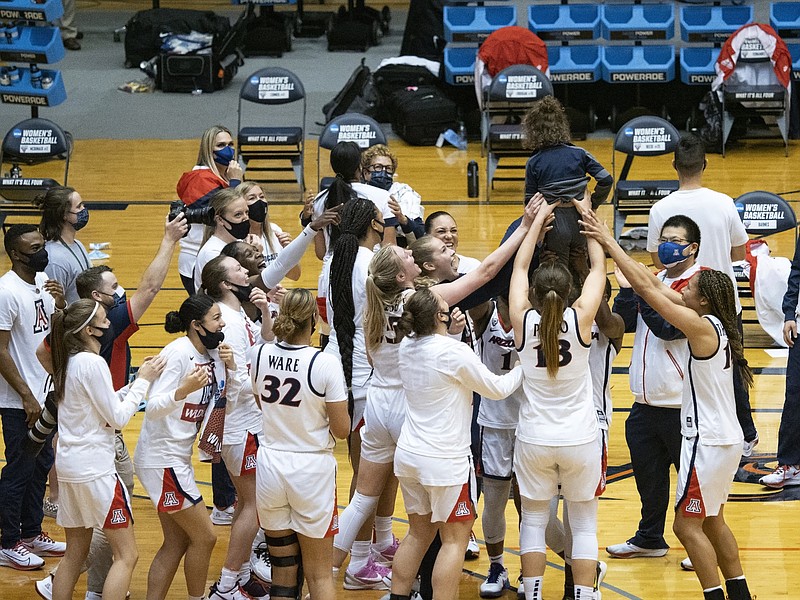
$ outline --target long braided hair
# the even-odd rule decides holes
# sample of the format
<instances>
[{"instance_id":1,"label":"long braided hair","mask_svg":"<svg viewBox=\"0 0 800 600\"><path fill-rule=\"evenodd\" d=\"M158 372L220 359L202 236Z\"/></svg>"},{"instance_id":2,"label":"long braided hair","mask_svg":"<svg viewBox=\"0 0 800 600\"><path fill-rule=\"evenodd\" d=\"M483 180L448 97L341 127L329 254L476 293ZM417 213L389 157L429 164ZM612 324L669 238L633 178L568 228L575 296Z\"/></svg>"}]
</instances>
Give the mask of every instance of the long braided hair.
<instances>
[{"instance_id":1,"label":"long braided hair","mask_svg":"<svg viewBox=\"0 0 800 600\"><path fill-rule=\"evenodd\" d=\"M361 163L361 148L354 142L339 142L332 148L330 156L330 163L336 175L329 188L325 203L325 211L354 199L357 196L350 183L356 181ZM341 225L330 224L329 229L330 247L334 247L341 230Z\"/></svg>"},{"instance_id":2,"label":"long braided hair","mask_svg":"<svg viewBox=\"0 0 800 600\"><path fill-rule=\"evenodd\" d=\"M557 261L548 261L540 266L534 273L533 286L533 294L541 315L540 330L539 336L549 378L555 378L559 368L559 336L564 318L563 314L569 297L572 279L570 272L564 265Z\"/></svg>"},{"instance_id":3,"label":"long braided hair","mask_svg":"<svg viewBox=\"0 0 800 600\"><path fill-rule=\"evenodd\" d=\"M721 322L727 334L733 362L739 370L743 382L746 387L751 388L754 382L752 371L744 357L743 342L737 324L737 314L735 300L735 294L732 282L726 274L720 271L705 269L695 275L698 279L698 290L701 296L707 300L710 313L717 317Z\"/></svg>"},{"instance_id":4,"label":"long braided hair","mask_svg":"<svg viewBox=\"0 0 800 600\"><path fill-rule=\"evenodd\" d=\"M346 203L341 212L340 234L334 247L330 271L331 293L330 298L333 309L333 326L336 332L343 369L348 390L348 406L352 415L353 400L352 387L354 341L357 326L355 322L355 302L353 297L352 274L360 243L366 238L372 222L377 216L377 209L371 201L359 198Z\"/></svg>"}]
</instances>

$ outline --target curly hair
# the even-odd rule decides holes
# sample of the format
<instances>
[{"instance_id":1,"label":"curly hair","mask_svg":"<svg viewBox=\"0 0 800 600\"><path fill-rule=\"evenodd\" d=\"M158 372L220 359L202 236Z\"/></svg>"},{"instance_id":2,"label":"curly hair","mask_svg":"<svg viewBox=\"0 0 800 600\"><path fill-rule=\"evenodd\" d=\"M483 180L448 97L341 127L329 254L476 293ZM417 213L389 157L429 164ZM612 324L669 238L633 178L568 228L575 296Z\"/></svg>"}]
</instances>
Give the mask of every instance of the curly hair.
<instances>
[{"instance_id":1,"label":"curly hair","mask_svg":"<svg viewBox=\"0 0 800 600\"><path fill-rule=\"evenodd\" d=\"M571 140L570 125L563 106L554 96L546 96L534 104L524 117L522 122L525 144L527 148L536 151L559 144L568 144Z\"/></svg>"},{"instance_id":2,"label":"curly hair","mask_svg":"<svg viewBox=\"0 0 800 600\"><path fill-rule=\"evenodd\" d=\"M398 163L396 155L389 149L389 147L383 144L376 144L363 151L361 158L361 164L362 170L366 170L371 164L374 157L381 156L389 158L392 163L392 170L396 172Z\"/></svg>"}]
</instances>

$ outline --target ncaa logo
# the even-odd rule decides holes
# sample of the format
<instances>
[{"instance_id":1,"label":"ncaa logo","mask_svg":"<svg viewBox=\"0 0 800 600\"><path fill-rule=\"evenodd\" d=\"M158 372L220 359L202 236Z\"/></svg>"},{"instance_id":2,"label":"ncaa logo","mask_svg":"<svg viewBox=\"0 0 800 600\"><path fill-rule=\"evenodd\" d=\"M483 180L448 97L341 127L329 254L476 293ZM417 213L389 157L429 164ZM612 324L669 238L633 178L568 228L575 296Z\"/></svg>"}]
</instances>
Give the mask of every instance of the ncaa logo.
<instances>
[{"instance_id":1,"label":"ncaa logo","mask_svg":"<svg viewBox=\"0 0 800 600\"><path fill-rule=\"evenodd\" d=\"M698 514L702 513L700 502L700 500L692 498L689 501L686 507L685 511L691 513Z\"/></svg>"},{"instance_id":2,"label":"ncaa logo","mask_svg":"<svg viewBox=\"0 0 800 600\"><path fill-rule=\"evenodd\" d=\"M249 81L251 85L258 85L259 83L259 78L256 76L252 76Z\"/></svg>"},{"instance_id":3,"label":"ncaa logo","mask_svg":"<svg viewBox=\"0 0 800 600\"><path fill-rule=\"evenodd\" d=\"M331 133L338 134L339 130L339 126L338 124L334 124L330 126L330 129Z\"/></svg>"},{"instance_id":4,"label":"ncaa logo","mask_svg":"<svg viewBox=\"0 0 800 600\"><path fill-rule=\"evenodd\" d=\"M455 513L455 517L463 517L470 516L471 512L467 505L466 501L459 501L456 508Z\"/></svg>"},{"instance_id":5,"label":"ncaa logo","mask_svg":"<svg viewBox=\"0 0 800 600\"><path fill-rule=\"evenodd\" d=\"M737 212L742 213L745 211L745 206L741 203L736 203L735 205Z\"/></svg>"},{"instance_id":6,"label":"ncaa logo","mask_svg":"<svg viewBox=\"0 0 800 600\"><path fill-rule=\"evenodd\" d=\"M256 456L251 454L252 455L247 455L245 458L245 469L247 470L251 470L256 468Z\"/></svg>"},{"instance_id":7,"label":"ncaa logo","mask_svg":"<svg viewBox=\"0 0 800 600\"><path fill-rule=\"evenodd\" d=\"M16 138L18 138L22 137L22 131L19 129L14 129L12 132L12 136Z\"/></svg>"},{"instance_id":8,"label":"ncaa logo","mask_svg":"<svg viewBox=\"0 0 800 600\"><path fill-rule=\"evenodd\" d=\"M176 496L174 491L168 491L164 493L163 507L179 506L179 502Z\"/></svg>"},{"instance_id":9,"label":"ncaa logo","mask_svg":"<svg viewBox=\"0 0 800 600\"><path fill-rule=\"evenodd\" d=\"M506 84L508 80L507 75L500 75L498 79L501 84Z\"/></svg>"},{"instance_id":10,"label":"ncaa logo","mask_svg":"<svg viewBox=\"0 0 800 600\"><path fill-rule=\"evenodd\" d=\"M634 135L634 131L632 127L631 129L630 127L625 129L624 134L627 136L632 136Z\"/></svg>"},{"instance_id":11,"label":"ncaa logo","mask_svg":"<svg viewBox=\"0 0 800 600\"><path fill-rule=\"evenodd\" d=\"M122 509L118 508L112 510L112 515L110 521L111 524L123 524L127 522L127 519Z\"/></svg>"}]
</instances>

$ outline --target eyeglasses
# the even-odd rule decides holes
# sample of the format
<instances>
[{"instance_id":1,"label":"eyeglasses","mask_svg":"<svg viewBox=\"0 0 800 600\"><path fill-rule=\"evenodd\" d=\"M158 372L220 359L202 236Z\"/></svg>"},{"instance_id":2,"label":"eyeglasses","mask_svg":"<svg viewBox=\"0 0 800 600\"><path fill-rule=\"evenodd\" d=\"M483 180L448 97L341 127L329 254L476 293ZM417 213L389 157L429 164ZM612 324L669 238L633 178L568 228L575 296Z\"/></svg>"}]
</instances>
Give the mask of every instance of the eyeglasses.
<instances>
[{"instance_id":1,"label":"eyeglasses","mask_svg":"<svg viewBox=\"0 0 800 600\"><path fill-rule=\"evenodd\" d=\"M688 244L691 243L687 240L683 238L677 237L668 238L660 237L658 240L659 243L666 243L668 242L680 244Z\"/></svg>"},{"instance_id":2,"label":"eyeglasses","mask_svg":"<svg viewBox=\"0 0 800 600\"><path fill-rule=\"evenodd\" d=\"M389 175L393 175L394 171L391 165L386 165L377 164L368 166L368 170L370 173L383 172L387 173Z\"/></svg>"}]
</instances>

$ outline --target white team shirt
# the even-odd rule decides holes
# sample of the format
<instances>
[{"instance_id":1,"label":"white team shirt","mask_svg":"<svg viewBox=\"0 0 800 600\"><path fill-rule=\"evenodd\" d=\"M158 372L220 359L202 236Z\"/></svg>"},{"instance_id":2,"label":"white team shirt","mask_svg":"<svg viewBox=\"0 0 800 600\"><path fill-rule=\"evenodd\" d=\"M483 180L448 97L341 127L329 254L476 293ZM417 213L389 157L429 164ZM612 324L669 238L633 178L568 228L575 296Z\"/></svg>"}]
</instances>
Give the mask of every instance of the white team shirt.
<instances>
[{"instance_id":1,"label":"white team shirt","mask_svg":"<svg viewBox=\"0 0 800 600\"><path fill-rule=\"evenodd\" d=\"M10 332L8 350L11 358L22 377L40 404L44 403L48 375L36 357L35 351L50 331L51 317L56 308L54 298L42 288L48 277L44 272L36 273L34 285L28 284L12 271L9 271L0 278L0 330ZM11 385L0 374L0 408L23 409L21 398Z\"/></svg>"},{"instance_id":2,"label":"white team shirt","mask_svg":"<svg viewBox=\"0 0 800 600\"><path fill-rule=\"evenodd\" d=\"M236 310L219 301L223 321L227 324L223 329L225 336L224 343L231 345L237 369L234 373L228 373L226 396L227 400L224 434L226 436L247 431L256 432L261 431L261 417L250 382L249 350L252 346L261 341L260 328L249 319L242 309Z\"/></svg>"},{"instance_id":3,"label":"white team shirt","mask_svg":"<svg viewBox=\"0 0 800 600\"><path fill-rule=\"evenodd\" d=\"M202 275L203 269L208 262L220 255L222 250L228 243L213 234L201 247L197 255L194 270L194 276L195 290L199 291L201 287Z\"/></svg>"},{"instance_id":4,"label":"white team shirt","mask_svg":"<svg viewBox=\"0 0 800 600\"><path fill-rule=\"evenodd\" d=\"M540 348L539 328L541 317L537 310L529 309L524 316L524 337L521 345L517 349L525 375L523 382L525 398L520 410L517 438L525 443L550 446L567 446L585 444L597 438L598 426L594 407L592 381L588 366L590 344L586 344L579 336L577 314L573 308L567 307L564 312L559 340L560 350L560 367L554 380L548 376L543 354Z\"/></svg>"},{"instance_id":5,"label":"white team shirt","mask_svg":"<svg viewBox=\"0 0 800 600\"><path fill-rule=\"evenodd\" d=\"M738 314L742 308L736 292L737 286L730 256L731 248L745 244L749 238L731 197L707 188L700 188L691 190L679 190L670 194L652 206L649 215L647 247L648 252L656 252L658 248L658 240L664 223L669 217L681 214L690 218L698 225L701 235L701 242L697 259L698 263L727 274L732 281L736 295L736 309Z\"/></svg>"},{"instance_id":6,"label":"white team shirt","mask_svg":"<svg viewBox=\"0 0 800 600\"><path fill-rule=\"evenodd\" d=\"M458 272L461 274L467 274L478 268L481 264L481 261L475 258L461 255L457 253L458 259L459 257Z\"/></svg>"},{"instance_id":7,"label":"white team shirt","mask_svg":"<svg viewBox=\"0 0 800 600\"><path fill-rule=\"evenodd\" d=\"M137 467L152 468L163 468L191 464L192 447L201 428L207 411L212 409L220 393L217 376L223 367L218 360L215 371L215 361L205 352L198 352L189 338L184 336L173 341L164 348L160 354L167 362L164 372L151 384L145 415L136 449L134 461ZM175 399L175 394L183 379L193 371L197 366L207 371L209 378L208 384L179 401Z\"/></svg>"},{"instance_id":8,"label":"white team shirt","mask_svg":"<svg viewBox=\"0 0 800 600\"><path fill-rule=\"evenodd\" d=\"M352 271L352 289L354 308L355 335L353 340L352 377L352 387L362 387L366 385L370 378L372 370L367 357L363 325L364 315L366 304L366 282L369 264L374 255L373 251L363 247L359 247ZM324 351L340 359L338 339L334 323L334 311L331 302L331 291L329 283L326 297L328 322L331 327L329 341ZM323 268L327 269L329 278L331 262L327 262Z\"/></svg>"},{"instance_id":9,"label":"white team shirt","mask_svg":"<svg viewBox=\"0 0 800 600\"><path fill-rule=\"evenodd\" d=\"M384 315L386 327L383 339L378 346L372 349L370 353L373 367L373 375L370 385L385 388L402 386L402 377L398 369L399 357L399 341L395 328L403 313L405 301L414 293L414 289L406 289L401 292L398 302L394 305L384 307Z\"/></svg>"},{"instance_id":10,"label":"white team shirt","mask_svg":"<svg viewBox=\"0 0 800 600\"><path fill-rule=\"evenodd\" d=\"M699 436L703 445L723 445L742 444L743 434L737 418L733 387L733 360L727 334L720 320L712 315L705 315L715 328L718 339L717 349L710 357L689 356L687 377L684 381L683 398L681 409L681 434L685 437Z\"/></svg>"},{"instance_id":11,"label":"white team shirt","mask_svg":"<svg viewBox=\"0 0 800 600\"><path fill-rule=\"evenodd\" d=\"M263 246L263 255L267 266L276 260L283 247L278 239L277 234L283 232L282 228L273 223L270 223L271 230L270 233L269 238L262 234L260 240ZM270 249L270 244L272 245Z\"/></svg>"},{"instance_id":12,"label":"white team shirt","mask_svg":"<svg viewBox=\"0 0 800 600\"><path fill-rule=\"evenodd\" d=\"M508 373L518 361L518 355L515 347L513 329L506 330L500 319L495 302L492 313L481 340L481 360L491 372L500 375ZM503 400L481 402L477 419L478 425L499 429L515 430L519 419L520 406L524 398L524 390L521 386Z\"/></svg>"},{"instance_id":13,"label":"white team shirt","mask_svg":"<svg viewBox=\"0 0 800 600\"><path fill-rule=\"evenodd\" d=\"M399 366L407 399L407 411L397 446L409 453L437 459L463 458L470 456L470 429L473 391L493 400L507 398L521 384L522 372L519 366L502 376L492 373L467 345L443 335L434 334L418 338L414 336L404 338L400 344ZM454 475L464 481L465 472ZM469 469L465 460L463 469Z\"/></svg>"},{"instance_id":14,"label":"white team shirt","mask_svg":"<svg viewBox=\"0 0 800 600\"><path fill-rule=\"evenodd\" d=\"M88 352L80 352L69 357L67 365L64 398L59 404L58 421L58 437L56 450L57 474L59 482L81 483L90 481L115 472L115 430L122 429L136 412L149 387L149 382L138 378L130 385L115 392L107 363L101 356Z\"/></svg>"},{"instance_id":15,"label":"white team shirt","mask_svg":"<svg viewBox=\"0 0 800 600\"><path fill-rule=\"evenodd\" d=\"M290 452L331 452L336 443L330 432L326 404L347 401L347 396L341 364L333 357L309 346L298 346L280 342L259 344L250 349L250 359L252 367L252 390L259 397L262 411L264 444L266 448Z\"/></svg>"},{"instance_id":16,"label":"white team shirt","mask_svg":"<svg viewBox=\"0 0 800 600\"><path fill-rule=\"evenodd\" d=\"M613 412L610 389L610 378L612 371L612 365L617 353L615 346L607 336L603 334L595 323L592 327L592 342L589 354L589 368L592 380L593 396L598 425L603 430L608 431L611 424Z\"/></svg>"}]
</instances>

